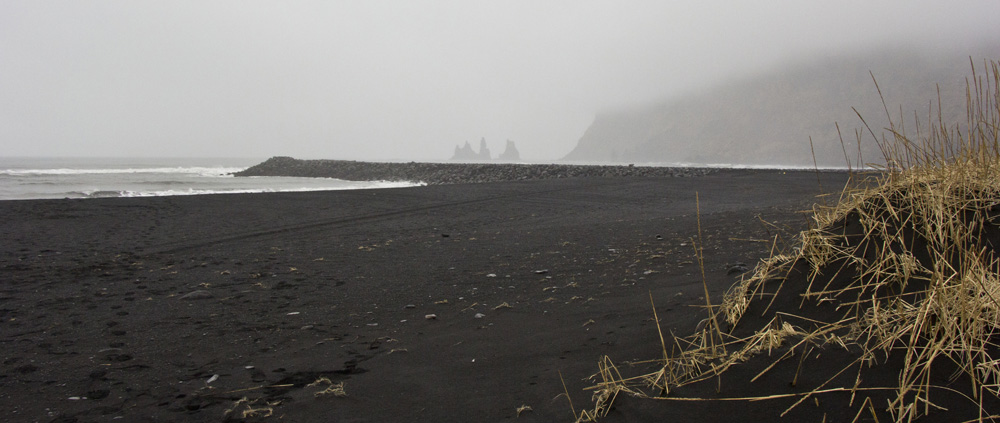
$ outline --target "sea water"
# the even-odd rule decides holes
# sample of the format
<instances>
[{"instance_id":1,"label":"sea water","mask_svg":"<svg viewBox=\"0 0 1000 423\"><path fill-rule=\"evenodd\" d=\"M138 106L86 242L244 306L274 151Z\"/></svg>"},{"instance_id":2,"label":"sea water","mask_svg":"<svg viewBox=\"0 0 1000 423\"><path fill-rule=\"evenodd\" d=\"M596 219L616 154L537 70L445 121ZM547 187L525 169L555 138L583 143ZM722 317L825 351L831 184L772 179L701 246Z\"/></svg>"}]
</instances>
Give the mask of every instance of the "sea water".
<instances>
[{"instance_id":1,"label":"sea water","mask_svg":"<svg viewBox=\"0 0 1000 423\"><path fill-rule=\"evenodd\" d=\"M233 177L232 173L243 170L262 161L262 159L166 159L136 158L0 158L0 200L67 198L133 197L179 195L310 191L397 187L418 185L411 182L349 181L327 178L267 177Z\"/></svg>"}]
</instances>

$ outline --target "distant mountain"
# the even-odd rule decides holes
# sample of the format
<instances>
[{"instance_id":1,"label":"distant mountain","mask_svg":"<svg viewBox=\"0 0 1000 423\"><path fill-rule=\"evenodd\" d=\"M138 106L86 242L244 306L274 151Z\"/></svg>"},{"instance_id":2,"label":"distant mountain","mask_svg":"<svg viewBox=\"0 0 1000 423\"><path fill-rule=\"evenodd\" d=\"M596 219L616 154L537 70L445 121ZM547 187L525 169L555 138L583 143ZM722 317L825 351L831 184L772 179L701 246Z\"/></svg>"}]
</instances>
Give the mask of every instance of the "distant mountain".
<instances>
[{"instance_id":1,"label":"distant mountain","mask_svg":"<svg viewBox=\"0 0 1000 423\"><path fill-rule=\"evenodd\" d=\"M996 60L1000 49L1000 44L970 52L930 53L907 50L895 50L828 58L753 77L682 98L653 105L598 115L572 151L562 160L578 162L598 162L724 164L757 164L813 166L813 158L809 141L811 136L819 166L845 166L845 151L854 166L860 161L855 130L863 130L861 153L864 163L878 162L882 155L852 107L856 108L876 135L889 125L883 105L869 71L874 74L895 123L903 123L908 135L915 135L914 112L920 117L921 131L926 130L929 107L933 102L933 120L937 120L938 84L942 98L945 121L953 125L965 122L966 77L971 77L970 55L981 73L984 58ZM839 124L846 145L840 143L835 123Z\"/></svg>"}]
</instances>

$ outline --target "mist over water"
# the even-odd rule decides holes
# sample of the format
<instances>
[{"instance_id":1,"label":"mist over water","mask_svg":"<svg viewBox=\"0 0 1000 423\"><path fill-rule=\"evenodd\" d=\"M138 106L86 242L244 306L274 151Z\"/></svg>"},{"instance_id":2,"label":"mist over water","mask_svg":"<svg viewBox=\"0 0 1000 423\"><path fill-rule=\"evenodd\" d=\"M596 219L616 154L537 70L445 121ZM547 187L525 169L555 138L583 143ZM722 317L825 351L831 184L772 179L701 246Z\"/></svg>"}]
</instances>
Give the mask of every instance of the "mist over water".
<instances>
[{"instance_id":1,"label":"mist over water","mask_svg":"<svg viewBox=\"0 0 1000 423\"><path fill-rule=\"evenodd\" d=\"M574 149L596 116L626 107L671 101L777 70L794 63L816 63L833 56L906 48L960 53L984 38L997 40L1000 5L994 0L839 2L782 1L747 3L717 0L697 2L629 1L622 2L550 1L465 2L452 0L343 2L281 1L62 2L13 0L0 4L0 157L63 156L183 157L272 156L378 161L447 160L456 145L485 138L496 151L509 139L517 143L522 159L529 162L556 161ZM727 162L708 155L704 162Z\"/></svg>"}]
</instances>

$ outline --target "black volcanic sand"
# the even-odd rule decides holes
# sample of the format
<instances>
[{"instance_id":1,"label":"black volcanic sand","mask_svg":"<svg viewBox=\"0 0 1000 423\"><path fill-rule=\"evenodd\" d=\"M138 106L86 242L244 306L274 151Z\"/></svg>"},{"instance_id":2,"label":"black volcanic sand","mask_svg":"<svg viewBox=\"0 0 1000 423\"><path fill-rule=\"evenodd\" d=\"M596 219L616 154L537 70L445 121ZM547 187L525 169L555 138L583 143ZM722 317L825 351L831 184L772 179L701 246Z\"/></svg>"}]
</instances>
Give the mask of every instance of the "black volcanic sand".
<instances>
[{"instance_id":1,"label":"black volcanic sand","mask_svg":"<svg viewBox=\"0 0 1000 423\"><path fill-rule=\"evenodd\" d=\"M649 298L651 292L665 330L687 336L704 316L702 282L690 240L697 235L695 197L699 193L708 287L714 302L740 275L727 271L735 262L753 265L768 254L776 226L794 232L806 228L809 209L821 190L814 172L732 170L686 178L578 178L372 190L119 199L0 201L0 263L2 267L0 420L9 421L385 421L573 421L568 400L562 395L561 372L577 410L590 405L589 380L603 354L619 361L658 358L660 347ZM682 421L773 421L783 408L764 402L727 406L622 400L608 417L615 422L669 416ZM329 384L308 385L324 377L343 384L347 396L315 395ZM844 173L820 174L825 191L839 191L848 178Z\"/></svg>"}]
</instances>

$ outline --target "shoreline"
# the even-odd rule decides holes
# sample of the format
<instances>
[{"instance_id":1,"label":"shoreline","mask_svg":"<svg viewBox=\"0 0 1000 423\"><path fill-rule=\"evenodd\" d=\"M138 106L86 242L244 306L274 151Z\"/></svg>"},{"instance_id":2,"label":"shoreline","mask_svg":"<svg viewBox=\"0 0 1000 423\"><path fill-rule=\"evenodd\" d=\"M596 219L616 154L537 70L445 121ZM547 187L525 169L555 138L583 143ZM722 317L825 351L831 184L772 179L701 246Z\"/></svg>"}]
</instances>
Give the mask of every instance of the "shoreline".
<instances>
[{"instance_id":1,"label":"shoreline","mask_svg":"<svg viewBox=\"0 0 1000 423\"><path fill-rule=\"evenodd\" d=\"M807 226L805 211L821 199L817 176L829 192L838 191L848 174L782 171L726 170L691 178L572 178L347 191L95 199L86 201L38 200L0 202L1 268L5 276L0 331L5 350L0 372L0 408L11 421L102 421L119 417L125 421L467 421L474 420L573 421L559 375L563 376L577 410L589 404L589 377L604 354L620 361L656 358L660 347L649 301L652 294L663 328L685 336L699 324L704 290L690 243L702 225L708 290L714 300L739 277L729 272L733 263L752 265L769 254L776 227L791 231ZM656 402L620 407L608 420L686 413ZM321 393L328 387L341 383L346 396ZM704 421L724 421L726 416L689 414Z\"/></svg>"}]
</instances>

